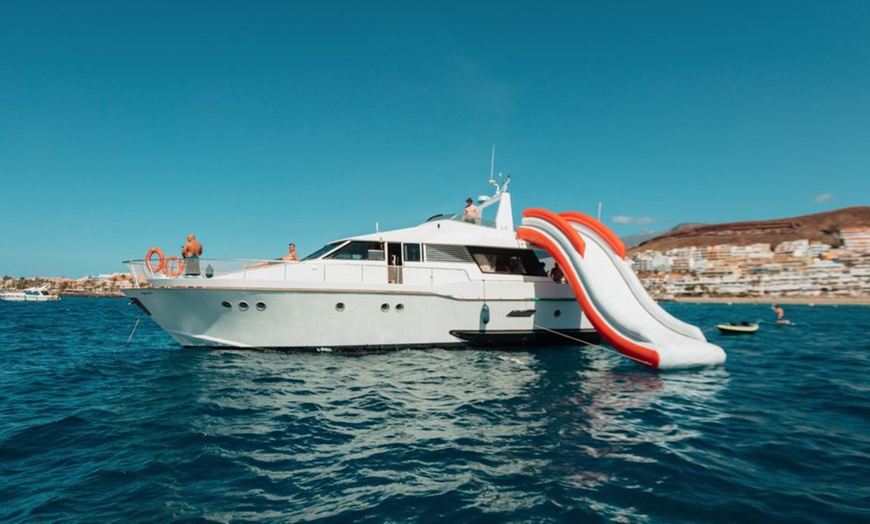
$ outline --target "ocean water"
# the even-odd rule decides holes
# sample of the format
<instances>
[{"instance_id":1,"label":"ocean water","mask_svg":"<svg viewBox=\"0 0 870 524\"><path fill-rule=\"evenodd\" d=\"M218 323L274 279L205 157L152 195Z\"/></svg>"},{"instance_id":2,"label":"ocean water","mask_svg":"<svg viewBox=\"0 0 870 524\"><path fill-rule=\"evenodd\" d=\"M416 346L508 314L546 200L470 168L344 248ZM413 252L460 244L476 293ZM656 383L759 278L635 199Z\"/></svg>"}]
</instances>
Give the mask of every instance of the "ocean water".
<instances>
[{"instance_id":1,"label":"ocean water","mask_svg":"<svg viewBox=\"0 0 870 524\"><path fill-rule=\"evenodd\" d=\"M730 356L722 368L655 373L602 348L565 347L540 350L413 350L360 356L181 349L146 316L125 349L139 310L120 299L65 299L58 303L32 304L0 303L0 522L248 522L756 522L857 522L870 520L870 306L785 306L796 326L774 326L769 306L664 304L677 317L702 327ZM713 328L717 322L766 319L756 335L722 336Z\"/></svg>"}]
</instances>

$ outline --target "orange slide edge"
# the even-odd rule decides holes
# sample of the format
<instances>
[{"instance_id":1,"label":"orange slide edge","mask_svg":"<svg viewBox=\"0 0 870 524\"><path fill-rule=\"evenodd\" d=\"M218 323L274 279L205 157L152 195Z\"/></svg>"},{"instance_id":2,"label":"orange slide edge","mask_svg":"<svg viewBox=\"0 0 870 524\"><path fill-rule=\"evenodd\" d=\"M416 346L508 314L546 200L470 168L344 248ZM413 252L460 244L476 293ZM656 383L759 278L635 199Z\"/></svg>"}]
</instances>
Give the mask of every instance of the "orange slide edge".
<instances>
[{"instance_id":1,"label":"orange slide edge","mask_svg":"<svg viewBox=\"0 0 870 524\"><path fill-rule=\"evenodd\" d=\"M580 235L575 229L556 213L546 210L538 208L531 208L523 211L523 217L530 218L538 218L554 225L564 234L568 237L575 249L579 252L581 256L585 256L585 250L586 246L585 242Z\"/></svg>"},{"instance_id":2,"label":"orange slide edge","mask_svg":"<svg viewBox=\"0 0 870 524\"><path fill-rule=\"evenodd\" d=\"M584 292L574 267L570 262L547 236L541 232L522 225L517 231L517 237L533 244L545 250L563 268L563 272L569 283L581 308L600 335L623 355L635 361L653 368L658 368L660 357L657 351L639 345L625 338L612 329L597 312ZM528 216L524 211L524 216L547 219L537 214Z\"/></svg>"},{"instance_id":3,"label":"orange slide edge","mask_svg":"<svg viewBox=\"0 0 870 524\"><path fill-rule=\"evenodd\" d=\"M626 256L626 249L624 244L620 238L608 227L598 220L588 215L578 212L563 212L558 215L570 222L575 222L588 227L598 234L608 243L615 253L625 260Z\"/></svg>"}]
</instances>

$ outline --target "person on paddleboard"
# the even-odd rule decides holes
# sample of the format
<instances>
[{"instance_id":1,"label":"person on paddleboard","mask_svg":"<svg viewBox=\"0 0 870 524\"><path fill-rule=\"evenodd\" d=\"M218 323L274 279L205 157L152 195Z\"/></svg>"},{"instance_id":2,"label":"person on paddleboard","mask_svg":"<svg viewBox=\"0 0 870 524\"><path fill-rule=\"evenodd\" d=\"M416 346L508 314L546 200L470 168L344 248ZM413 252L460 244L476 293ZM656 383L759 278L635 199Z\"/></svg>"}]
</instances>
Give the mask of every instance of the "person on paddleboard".
<instances>
[{"instance_id":1,"label":"person on paddleboard","mask_svg":"<svg viewBox=\"0 0 870 524\"><path fill-rule=\"evenodd\" d=\"M776 322L778 323L787 324L791 322L784 318L784 311L782 307L776 304L774 304L772 308L776 315Z\"/></svg>"}]
</instances>

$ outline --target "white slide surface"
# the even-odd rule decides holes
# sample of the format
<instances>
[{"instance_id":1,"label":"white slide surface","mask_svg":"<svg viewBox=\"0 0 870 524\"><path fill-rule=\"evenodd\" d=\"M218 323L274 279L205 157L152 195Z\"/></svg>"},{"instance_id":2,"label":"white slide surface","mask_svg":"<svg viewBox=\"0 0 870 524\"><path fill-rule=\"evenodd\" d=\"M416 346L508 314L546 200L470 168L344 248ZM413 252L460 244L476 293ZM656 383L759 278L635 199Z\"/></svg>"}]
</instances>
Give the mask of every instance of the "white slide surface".
<instances>
[{"instance_id":1,"label":"white slide surface","mask_svg":"<svg viewBox=\"0 0 870 524\"><path fill-rule=\"evenodd\" d=\"M520 237L528 236L532 230L534 239L526 238L549 252L563 267L563 271L574 289L581 306L603 338L621 353L644 364L660 369L675 369L722 364L726 358L724 349L707 342L701 330L672 316L654 301L645 290L631 267L617 251L622 245L615 246L615 235L599 222L576 213L558 215L540 210L528 210L529 214L523 219ZM578 242L571 232L576 232L586 247L581 250L577 248Z\"/></svg>"}]
</instances>

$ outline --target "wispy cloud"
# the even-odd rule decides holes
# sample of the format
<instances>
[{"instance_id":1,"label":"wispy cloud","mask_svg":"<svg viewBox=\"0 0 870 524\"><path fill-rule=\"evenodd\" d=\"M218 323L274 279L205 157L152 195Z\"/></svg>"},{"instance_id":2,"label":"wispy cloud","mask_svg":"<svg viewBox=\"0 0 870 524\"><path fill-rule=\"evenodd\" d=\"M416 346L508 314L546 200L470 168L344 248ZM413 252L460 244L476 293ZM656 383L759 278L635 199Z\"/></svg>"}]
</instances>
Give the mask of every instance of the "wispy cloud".
<instances>
[{"instance_id":1,"label":"wispy cloud","mask_svg":"<svg viewBox=\"0 0 870 524\"><path fill-rule=\"evenodd\" d=\"M430 102L448 99L452 103L461 103L469 110L482 112L487 119L492 117L506 119L515 114L518 89L512 77L501 74L499 70L476 58L451 38L445 35L437 35L433 37L442 49L439 58L421 66L426 81L409 83L406 79L396 80L397 84Z\"/></svg>"},{"instance_id":2,"label":"wispy cloud","mask_svg":"<svg viewBox=\"0 0 870 524\"><path fill-rule=\"evenodd\" d=\"M491 71L481 63L465 54L461 53L453 56L448 62L445 74L445 85L447 90L473 107L478 108L491 114L501 117L510 116L515 110L516 88L510 81Z\"/></svg>"},{"instance_id":3,"label":"wispy cloud","mask_svg":"<svg viewBox=\"0 0 870 524\"><path fill-rule=\"evenodd\" d=\"M834 196L832 193L824 193L817 196L812 200L817 203L826 202L832 200Z\"/></svg>"},{"instance_id":4,"label":"wispy cloud","mask_svg":"<svg viewBox=\"0 0 870 524\"><path fill-rule=\"evenodd\" d=\"M611 218L613 222L619 224L625 224L646 225L656 223L660 221L650 217L634 217L618 215Z\"/></svg>"}]
</instances>

